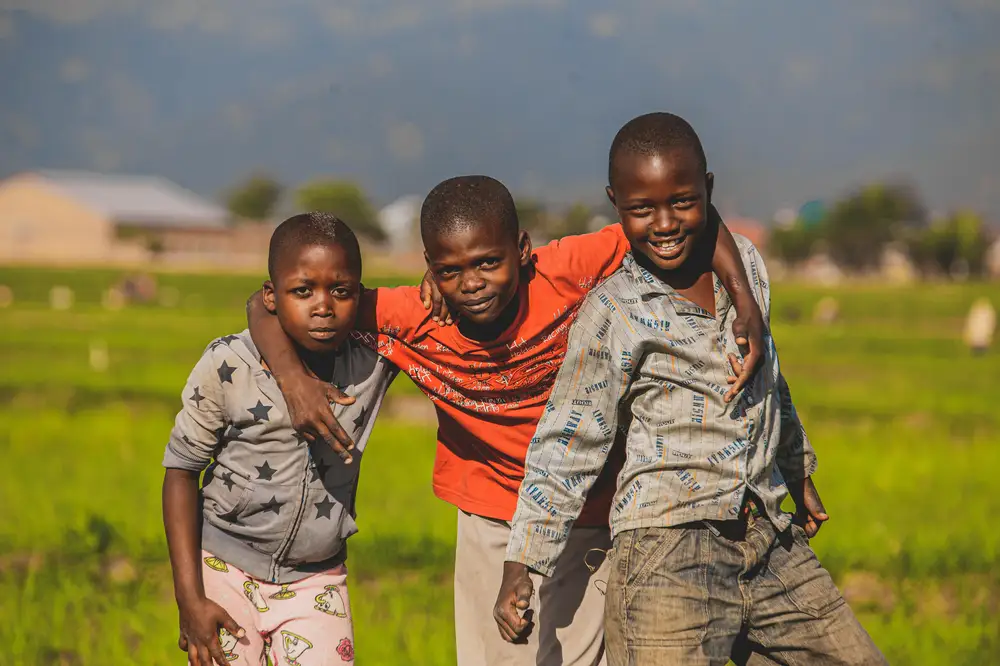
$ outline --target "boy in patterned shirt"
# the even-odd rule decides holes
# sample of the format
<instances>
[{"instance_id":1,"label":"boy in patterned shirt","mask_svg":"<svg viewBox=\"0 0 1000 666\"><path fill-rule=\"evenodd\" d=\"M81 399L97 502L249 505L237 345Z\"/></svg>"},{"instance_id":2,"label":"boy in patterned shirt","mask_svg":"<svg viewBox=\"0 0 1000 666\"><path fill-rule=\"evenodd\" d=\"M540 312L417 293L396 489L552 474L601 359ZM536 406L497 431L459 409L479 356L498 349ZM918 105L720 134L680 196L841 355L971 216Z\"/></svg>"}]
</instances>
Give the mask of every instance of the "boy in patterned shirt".
<instances>
[{"instance_id":1,"label":"boy in patterned shirt","mask_svg":"<svg viewBox=\"0 0 1000 666\"><path fill-rule=\"evenodd\" d=\"M327 446L310 444L293 429L283 395L247 331L212 341L190 375L164 457L163 511L180 619L180 644L193 666L223 666L242 657L240 664L286 663L295 666L317 666L353 663L353 632L347 588L346 541L356 530L354 504L361 454L384 395L397 369L351 337L360 297L361 257L356 237L343 222L325 213L292 216L276 228L270 243L268 265L270 279L264 284L263 302L295 344L296 354L316 377L347 388L356 399L337 406L335 413L350 429L358 449L351 464L343 464ZM197 483L202 470L206 471L200 492Z\"/></svg>"},{"instance_id":2,"label":"boy in patterned shirt","mask_svg":"<svg viewBox=\"0 0 1000 666\"><path fill-rule=\"evenodd\" d=\"M565 557L547 584L541 586L536 630L518 647L503 642L489 616L524 468L524 456L564 354L569 327L585 294L619 267L630 246L617 223L592 234L567 237L535 249L526 231L520 230L513 198L503 183L485 176L461 176L441 182L426 196L419 220L430 277L459 321L456 326L438 326L431 318L416 286L371 290L364 293L357 328L381 355L405 372L432 399L438 414L438 441L433 480L434 494L458 507L455 570L455 628L459 666L482 664L589 665L603 663L603 589L607 568L589 571L584 558L589 549L610 547L608 520L615 469L610 468L584 508ZM340 393L305 376L296 357L286 352L286 337L270 318L251 302L250 332L270 362L290 406L299 413L304 432L336 432L338 427L330 414L328 397L339 398ZM720 275L735 293L745 297L739 308L749 322L758 312L731 236L717 218L718 246L715 257Z\"/></svg>"},{"instance_id":3,"label":"boy in patterned shirt","mask_svg":"<svg viewBox=\"0 0 1000 666\"><path fill-rule=\"evenodd\" d=\"M712 272L703 237L713 182L700 141L691 126L676 115L657 113L633 119L621 129L610 148L608 193L633 251L621 268L586 297L570 333L566 357L528 452L494 615L503 637L515 641L528 623L519 613L529 608L533 585L528 571L551 576L576 519L617 438L625 441L626 461L618 477L611 517L613 540L605 612L608 661L613 666L744 663L754 654L777 663L876 664L885 662L807 543L827 517L811 479L816 458L794 409L770 335L765 335L763 366L734 402L723 400L730 366L739 375L738 349L728 331L733 305ZM747 239L736 237L752 288L767 321L770 309L769 286L763 260ZM798 521L780 507L789 492L796 504Z\"/></svg>"}]
</instances>

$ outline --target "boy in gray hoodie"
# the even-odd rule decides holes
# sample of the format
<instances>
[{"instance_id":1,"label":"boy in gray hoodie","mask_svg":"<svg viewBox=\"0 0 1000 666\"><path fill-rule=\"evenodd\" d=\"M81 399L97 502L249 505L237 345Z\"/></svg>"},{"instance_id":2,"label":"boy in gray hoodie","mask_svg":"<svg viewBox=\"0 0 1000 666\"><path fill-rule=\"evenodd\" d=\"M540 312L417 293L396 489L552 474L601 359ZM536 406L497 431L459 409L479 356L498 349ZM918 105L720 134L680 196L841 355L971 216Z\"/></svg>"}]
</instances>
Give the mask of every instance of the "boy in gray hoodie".
<instances>
[{"instance_id":1,"label":"boy in gray hoodie","mask_svg":"<svg viewBox=\"0 0 1000 666\"><path fill-rule=\"evenodd\" d=\"M354 506L360 460L383 397L397 370L374 352L351 339L361 288L361 258L357 240L345 223L324 213L297 214L279 225L271 238L263 298L311 372L354 397L341 399L333 411L357 444L350 457L342 460L322 442L311 442L294 431L283 396L247 331L212 341L189 377L164 458L163 512L180 618L180 646L187 651L191 666L223 666L243 656L241 663L285 663L296 666L352 663L355 650L346 583L346 539L357 531Z\"/></svg>"}]
</instances>

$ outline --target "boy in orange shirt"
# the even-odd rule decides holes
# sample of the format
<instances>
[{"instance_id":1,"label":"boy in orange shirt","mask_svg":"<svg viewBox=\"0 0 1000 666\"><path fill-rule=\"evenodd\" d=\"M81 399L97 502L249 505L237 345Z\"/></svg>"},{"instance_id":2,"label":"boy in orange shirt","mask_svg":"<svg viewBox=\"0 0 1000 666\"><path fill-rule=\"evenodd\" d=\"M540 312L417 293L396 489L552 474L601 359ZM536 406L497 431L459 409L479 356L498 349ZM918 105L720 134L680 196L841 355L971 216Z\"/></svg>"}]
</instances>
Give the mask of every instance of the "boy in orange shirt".
<instances>
[{"instance_id":1,"label":"boy in orange shirt","mask_svg":"<svg viewBox=\"0 0 1000 666\"><path fill-rule=\"evenodd\" d=\"M511 646L502 639L490 617L524 468L525 455L566 351L568 330L583 299L595 285L618 269L630 245L617 224L594 233L564 238L534 251L527 233L520 230L512 197L503 184L486 176L464 176L443 181L428 194L421 211L421 231L430 280L458 319L458 326L440 326L428 311L429 301L416 286L365 291L356 324L360 335L413 380L435 403L439 425L433 485L436 496L458 507L455 577L455 621L459 664L603 664L603 587L594 583L608 580L603 563L593 574L584 559L589 550L610 548L608 520L616 467L608 465L576 524L558 571L539 588L537 629L527 637L528 646ZM307 374L282 329L254 298L249 305L250 331L278 381L298 429L307 437L326 440L348 460L351 442L330 413L329 402L347 403L353 399ZM751 293L733 238L715 214L718 236L712 265L737 304L736 339L751 342L744 382L761 351L763 320Z\"/></svg>"}]
</instances>

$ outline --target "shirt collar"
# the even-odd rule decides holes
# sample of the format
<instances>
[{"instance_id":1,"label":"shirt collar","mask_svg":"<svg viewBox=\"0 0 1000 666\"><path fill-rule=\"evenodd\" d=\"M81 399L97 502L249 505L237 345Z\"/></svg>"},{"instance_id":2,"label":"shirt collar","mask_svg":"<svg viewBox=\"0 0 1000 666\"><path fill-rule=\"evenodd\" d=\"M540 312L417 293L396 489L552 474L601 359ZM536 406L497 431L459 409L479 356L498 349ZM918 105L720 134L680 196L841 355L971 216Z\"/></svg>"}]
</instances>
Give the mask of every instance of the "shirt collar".
<instances>
[{"instance_id":1,"label":"shirt collar","mask_svg":"<svg viewBox=\"0 0 1000 666\"><path fill-rule=\"evenodd\" d=\"M628 253L624 257L622 266L631 277L640 296L664 296L669 299L673 308L677 314L682 316L689 315L707 318L712 318L712 314L703 308L682 296L672 287L652 274L636 262L632 254ZM715 292L717 314L723 315L727 312L729 305L728 293L722 288L719 280L713 276Z\"/></svg>"}]
</instances>

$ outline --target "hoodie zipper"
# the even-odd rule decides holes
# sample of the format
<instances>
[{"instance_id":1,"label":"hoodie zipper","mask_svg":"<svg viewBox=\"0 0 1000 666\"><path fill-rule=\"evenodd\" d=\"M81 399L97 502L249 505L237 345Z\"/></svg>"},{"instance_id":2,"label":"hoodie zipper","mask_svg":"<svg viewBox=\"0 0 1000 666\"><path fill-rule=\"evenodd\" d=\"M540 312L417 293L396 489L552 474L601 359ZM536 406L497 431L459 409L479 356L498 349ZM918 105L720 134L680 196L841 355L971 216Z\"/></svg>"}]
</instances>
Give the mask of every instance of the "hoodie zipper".
<instances>
[{"instance_id":1,"label":"hoodie zipper","mask_svg":"<svg viewBox=\"0 0 1000 666\"><path fill-rule=\"evenodd\" d=\"M284 541L279 547L272 559L271 576L271 582L277 582L278 572L279 567L289 551L294 540L301 525L302 519L302 515L305 509L305 500L307 496L309 471L312 460L311 451L307 448L308 456L307 454L306 465L302 477L299 504L297 511L293 519L293 523Z\"/></svg>"}]
</instances>

